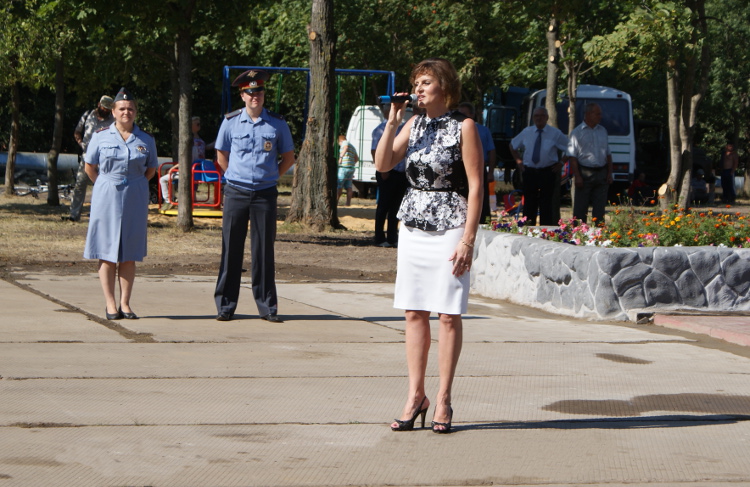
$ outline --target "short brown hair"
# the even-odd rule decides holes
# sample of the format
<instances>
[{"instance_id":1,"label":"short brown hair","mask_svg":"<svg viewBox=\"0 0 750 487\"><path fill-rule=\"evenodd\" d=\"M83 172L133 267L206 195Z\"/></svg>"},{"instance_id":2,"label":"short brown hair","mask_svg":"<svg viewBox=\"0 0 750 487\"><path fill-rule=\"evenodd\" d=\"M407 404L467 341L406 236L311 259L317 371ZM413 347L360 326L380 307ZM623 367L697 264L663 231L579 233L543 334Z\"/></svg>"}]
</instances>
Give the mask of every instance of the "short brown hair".
<instances>
[{"instance_id":1,"label":"short brown hair","mask_svg":"<svg viewBox=\"0 0 750 487\"><path fill-rule=\"evenodd\" d=\"M413 85L417 77L424 74L428 74L436 78L440 87L444 93L448 107L452 109L456 108L460 99L461 87L461 83L458 77L458 73L451 62L445 59L439 58L430 58L422 61L415 66L411 72L410 81Z\"/></svg>"}]
</instances>

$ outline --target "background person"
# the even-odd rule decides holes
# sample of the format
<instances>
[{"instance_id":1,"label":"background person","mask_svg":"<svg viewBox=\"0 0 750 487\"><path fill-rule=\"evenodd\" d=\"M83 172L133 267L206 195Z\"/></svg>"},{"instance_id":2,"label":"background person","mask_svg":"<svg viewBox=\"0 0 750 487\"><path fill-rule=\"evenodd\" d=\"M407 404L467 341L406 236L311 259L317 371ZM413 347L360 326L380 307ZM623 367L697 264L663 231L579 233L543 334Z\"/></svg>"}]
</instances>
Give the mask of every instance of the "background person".
<instances>
[{"instance_id":1,"label":"background person","mask_svg":"<svg viewBox=\"0 0 750 487\"><path fill-rule=\"evenodd\" d=\"M607 130L600 124L602 117L602 111L599 105L595 103L590 103L585 106L584 113L584 120L571 134L568 149L569 159L574 180L575 188L573 207L573 217L586 223L589 203L592 207L592 216L597 224L603 224L609 187L613 181L612 173L613 169L611 153L609 147Z\"/></svg>"},{"instance_id":2,"label":"background person","mask_svg":"<svg viewBox=\"0 0 750 487\"><path fill-rule=\"evenodd\" d=\"M538 212L540 225L557 225L558 221L555 217L554 207L560 203L553 200L555 194L559 196L559 192L555 192L555 186L562 168L558 151L566 151L568 144L568 138L558 129L547 124L549 118L547 110L540 106L533 111L532 118L534 125L527 127L511 140L510 151L522 176L522 189L524 197L523 215L527 218L526 225L535 226ZM518 151L523 148L523 157Z\"/></svg>"},{"instance_id":3,"label":"background person","mask_svg":"<svg viewBox=\"0 0 750 487\"><path fill-rule=\"evenodd\" d=\"M484 178L482 211L479 221L484 222L493 215L490 206L490 183L494 182L494 171L496 163L496 148L489 128L483 125L476 123L476 114L474 105L469 102L463 102L458 105L458 111L464 115L474 120L480 139L483 151L484 171Z\"/></svg>"},{"instance_id":4,"label":"background person","mask_svg":"<svg viewBox=\"0 0 750 487\"><path fill-rule=\"evenodd\" d=\"M201 126L201 119L197 116L191 117L191 127L193 140L192 159L193 162L200 160L205 159L206 149L206 145L199 133ZM176 171L171 174L168 170L167 173L161 176L159 180L163 204L161 210L164 211L171 209L173 206L173 202L169 197L169 185L170 179L175 188L179 178L179 173Z\"/></svg>"},{"instance_id":5,"label":"background person","mask_svg":"<svg viewBox=\"0 0 750 487\"><path fill-rule=\"evenodd\" d=\"M85 112L80 119L74 131L74 137L76 141L82 149L82 153L79 159L79 163L69 216L63 216L62 219L77 222L80 218L88 187L90 180L86 172L84 158L87 148L93 134L102 128L110 125L115 121L112 115L113 99L106 95L101 97L96 109Z\"/></svg>"},{"instance_id":6,"label":"background person","mask_svg":"<svg viewBox=\"0 0 750 487\"><path fill-rule=\"evenodd\" d=\"M337 202L343 191L346 190L346 202L344 206L350 206L353 193L353 180L355 171L359 158L357 153L353 145L347 141L345 135L339 135L338 139L339 145L338 176L337 174Z\"/></svg>"},{"instance_id":7,"label":"background person","mask_svg":"<svg viewBox=\"0 0 750 487\"><path fill-rule=\"evenodd\" d=\"M147 253L147 220L150 195L148 182L155 174L158 164L155 140L136 125L137 107L134 97L123 87L117 94L114 100L113 114L115 122L107 128L101 129L92 137L85 155L86 173L94 183L92 194L91 212L87 235L84 258L99 260L98 272L106 303L105 315L107 319L138 319L129 305L135 277L136 261L142 261ZM115 280L119 280L120 291L119 308L115 295Z\"/></svg>"},{"instance_id":8,"label":"background person","mask_svg":"<svg viewBox=\"0 0 750 487\"><path fill-rule=\"evenodd\" d=\"M278 300L275 282L274 248L277 220L278 178L294 164L294 145L289 127L283 117L264 109L265 93L264 83L270 78L266 71L248 70L237 77L231 85L238 88L245 107L226 115L219 130L215 145L218 163L226 178L222 224L222 248L220 268L214 294L218 321L230 321L236 310L239 297L245 242L250 221L252 292L261 318L274 323L283 322L278 316Z\"/></svg>"},{"instance_id":9,"label":"background person","mask_svg":"<svg viewBox=\"0 0 750 487\"><path fill-rule=\"evenodd\" d=\"M735 204L736 200L736 193L734 183L735 174L739 164L739 158L737 153L733 144L727 144L721 158L721 170L722 201L726 204Z\"/></svg>"},{"instance_id":10,"label":"background person","mask_svg":"<svg viewBox=\"0 0 750 487\"><path fill-rule=\"evenodd\" d=\"M481 144L474 121L454 111L460 96L460 81L453 65L447 59L431 58L418 63L411 73L410 80L418 97L418 104L427 113L410 118L396 137L396 130L403 120L405 103L393 103L375 158L376 171L390 171L401 159L406 158L406 173L410 185L400 207L399 218L403 225L399 232L398 255L394 307L406 310L406 354L409 378L408 397L401 416L390 425L393 431L413 430L415 419L421 415L423 423L430 402L426 397L424 382L431 337L429 317L435 311L439 318L438 368L440 377L432 428L435 433L450 433L453 413L451 402L452 384L462 345L462 313L466 312L469 288L469 273L482 205L483 164Z\"/></svg>"},{"instance_id":11,"label":"background person","mask_svg":"<svg viewBox=\"0 0 750 487\"><path fill-rule=\"evenodd\" d=\"M383 247L398 247L398 221L397 214L408 184L405 172L405 160L401 159L391 171L381 172L376 171L376 179L378 187L377 203L375 217L375 245ZM387 121L384 121L373 130L371 152L374 161L377 146L382 136ZM382 109L387 119L390 109L390 105L384 105ZM396 130L397 135L403 126L403 122ZM387 221L387 235L385 230Z\"/></svg>"}]
</instances>

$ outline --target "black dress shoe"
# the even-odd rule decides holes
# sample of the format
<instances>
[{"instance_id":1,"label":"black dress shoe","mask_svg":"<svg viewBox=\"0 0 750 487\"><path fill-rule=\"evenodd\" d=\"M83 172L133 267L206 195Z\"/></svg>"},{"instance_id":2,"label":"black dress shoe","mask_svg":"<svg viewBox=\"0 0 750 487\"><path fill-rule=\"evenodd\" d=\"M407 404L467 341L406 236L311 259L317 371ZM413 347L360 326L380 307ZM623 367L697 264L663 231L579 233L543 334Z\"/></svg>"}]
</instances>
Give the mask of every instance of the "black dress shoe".
<instances>
[{"instance_id":1,"label":"black dress shoe","mask_svg":"<svg viewBox=\"0 0 750 487\"><path fill-rule=\"evenodd\" d=\"M267 314L269 315L262 316L261 319L269 322L276 323L283 323L283 320L280 318L275 314Z\"/></svg>"},{"instance_id":2,"label":"black dress shoe","mask_svg":"<svg viewBox=\"0 0 750 487\"><path fill-rule=\"evenodd\" d=\"M232 315L228 312L220 312L216 317L217 322L218 321L229 321L232 319Z\"/></svg>"},{"instance_id":3,"label":"black dress shoe","mask_svg":"<svg viewBox=\"0 0 750 487\"><path fill-rule=\"evenodd\" d=\"M107 309L105 307L105 315L107 320L118 320L123 318L123 316L120 310L113 314L108 313Z\"/></svg>"},{"instance_id":4,"label":"black dress shoe","mask_svg":"<svg viewBox=\"0 0 750 487\"><path fill-rule=\"evenodd\" d=\"M138 317L135 313L131 312L123 312L120 308L119 312L123 318L132 320L139 319Z\"/></svg>"}]
</instances>

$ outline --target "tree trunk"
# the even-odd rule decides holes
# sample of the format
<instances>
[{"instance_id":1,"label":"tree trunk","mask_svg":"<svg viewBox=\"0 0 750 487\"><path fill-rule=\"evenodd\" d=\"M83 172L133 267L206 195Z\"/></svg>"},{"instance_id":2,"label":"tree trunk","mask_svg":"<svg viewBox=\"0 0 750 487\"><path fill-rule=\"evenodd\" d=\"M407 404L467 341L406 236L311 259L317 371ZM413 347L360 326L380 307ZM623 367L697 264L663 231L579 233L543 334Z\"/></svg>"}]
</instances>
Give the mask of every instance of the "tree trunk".
<instances>
[{"instance_id":1,"label":"tree trunk","mask_svg":"<svg viewBox=\"0 0 750 487\"><path fill-rule=\"evenodd\" d=\"M179 228L186 232L192 229L194 224L192 213L193 205L192 184L192 151L193 141L191 127L192 101L192 61L191 54L192 44L189 28L184 28L177 34L175 47L177 70L179 78L179 162L178 213L177 223Z\"/></svg>"},{"instance_id":2,"label":"tree trunk","mask_svg":"<svg viewBox=\"0 0 750 487\"><path fill-rule=\"evenodd\" d=\"M306 135L295 167L291 204L286 222L295 222L304 224L318 231L340 226L336 212L336 162L333 156L334 135L333 130L334 115L333 110L335 106L332 86L335 70L335 35L333 27L333 0L313 0L311 22L308 28L308 36L310 44L310 68L309 111L306 129Z\"/></svg>"},{"instance_id":3,"label":"tree trunk","mask_svg":"<svg viewBox=\"0 0 750 487\"><path fill-rule=\"evenodd\" d=\"M180 105L180 76L178 64L179 54L179 45L177 39L175 39L174 50L174 58L173 62L169 63L170 67L170 71L171 101L169 117L171 126L171 152L169 156L172 161L179 161L180 153L180 141L179 137L180 131L180 121L179 117Z\"/></svg>"},{"instance_id":4,"label":"tree trunk","mask_svg":"<svg viewBox=\"0 0 750 487\"><path fill-rule=\"evenodd\" d=\"M664 194L660 194L660 208L665 209L672 205L676 200L676 194L681 180L682 148L679 125L680 121L679 75L675 70L674 62L672 60L667 72L668 123L670 140L670 174L666 184L666 188Z\"/></svg>"},{"instance_id":5,"label":"tree trunk","mask_svg":"<svg viewBox=\"0 0 750 487\"><path fill-rule=\"evenodd\" d=\"M64 81L64 64L62 54L55 62L55 90L56 94L55 99L55 109L53 135L52 145L47 158L48 185L47 204L51 206L60 206L58 190L58 170L57 165L62 142L65 88Z\"/></svg>"},{"instance_id":6,"label":"tree trunk","mask_svg":"<svg viewBox=\"0 0 750 487\"><path fill-rule=\"evenodd\" d=\"M578 71L575 65L567 69L568 74L567 87L569 101L568 118L568 135L569 137L576 126L576 113L577 91L577 81Z\"/></svg>"},{"instance_id":7,"label":"tree trunk","mask_svg":"<svg viewBox=\"0 0 750 487\"><path fill-rule=\"evenodd\" d=\"M547 78L546 98L545 107L547 109L549 116L548 124L557 128L557 118L556 103L558 92L558 66L557 62L558 58L558 20L553 16L549 21L548 30L546 35L548 47Z\"/></svg>"},{"instance_id":8,"label":"tree trunk","mask_svg":"<svg viewBox=\"0 0 750 487\"><path fill-rule=\"evenodd\" d=\"M11 130L6 164L5 181L5 195L14 195L14 184L15 162L18 144L20 121L20 108L21 104L20 97L20 84L17 82L11 86Z\"/></svg>"}]
</instances>

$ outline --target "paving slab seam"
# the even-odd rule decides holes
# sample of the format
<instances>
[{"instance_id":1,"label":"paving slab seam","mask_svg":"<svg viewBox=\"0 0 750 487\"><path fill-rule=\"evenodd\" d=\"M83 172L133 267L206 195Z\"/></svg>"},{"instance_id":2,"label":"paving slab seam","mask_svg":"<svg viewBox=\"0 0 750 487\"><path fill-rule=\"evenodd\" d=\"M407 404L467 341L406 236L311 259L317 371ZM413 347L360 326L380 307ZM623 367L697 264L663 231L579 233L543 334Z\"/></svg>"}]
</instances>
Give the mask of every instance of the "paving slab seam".
<instances>
[{"instance_id":1,"label":"paving slab seam","mask_svg":"<svg viewBox=\"0 0 750 487\"><path fill-rule=\"evenodd\" d=\"M622 424L626 425L655 424L662 426L669 424L677 425L682 423L718 424L746 422L750 421L750 415L736 414L718 414L700 415L680 414L642 417L571 418L542 420L512 421L476 421L452 422L453 427L457 432L475 430L497 429L504 430L545 429L572 429L601 428L602 425ZM313 421L229 422L214 422L130 423L86 424L43 422L19 422L0 426L0 430L14 428L27 429L102 428L137 428L160 427L178 428L185 427L240 427L291 426L347 426L356 427L364 425L389 427L381 421L359 421L335 421L317 422Z\"/></svg>"},{"instance_id":2,"label":"paving slab seam","mask_svg":"<svg viewBox=\"0 0 750 487\"><path fill-rule=\"evenodd\" d=\"M0 278L9 283L27 292L34 294L69 310L84 315L90 320L99 324L119 334L123 337L136 343L156 343L156 341L151 333L141 333L135 332L121 325L108 320L103 319L91 313L39 291L28 285L18 282L10 273L5 270L0 270Z\"/></svg>"}]
</instances>

